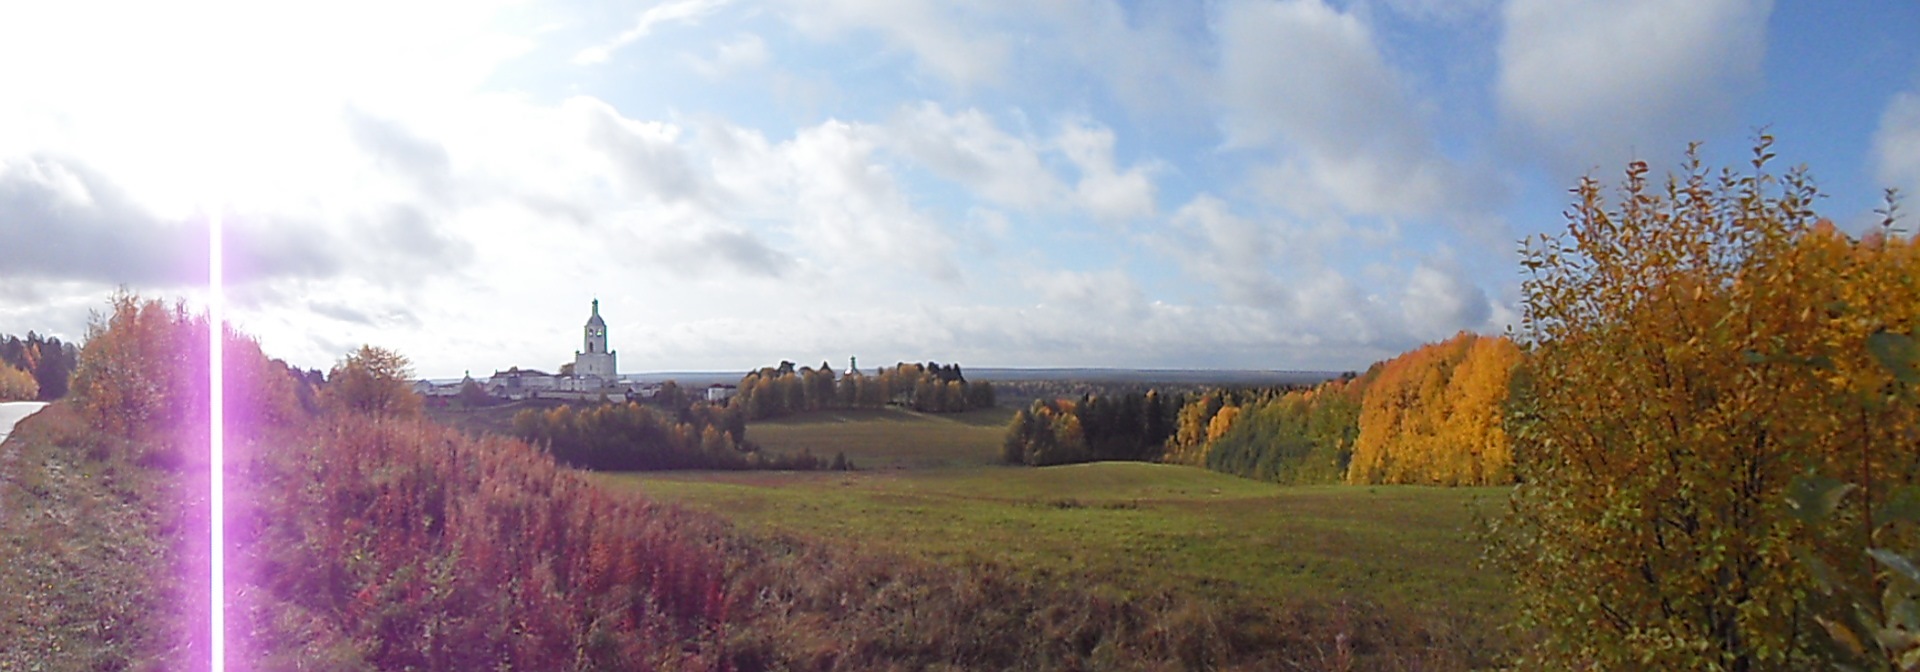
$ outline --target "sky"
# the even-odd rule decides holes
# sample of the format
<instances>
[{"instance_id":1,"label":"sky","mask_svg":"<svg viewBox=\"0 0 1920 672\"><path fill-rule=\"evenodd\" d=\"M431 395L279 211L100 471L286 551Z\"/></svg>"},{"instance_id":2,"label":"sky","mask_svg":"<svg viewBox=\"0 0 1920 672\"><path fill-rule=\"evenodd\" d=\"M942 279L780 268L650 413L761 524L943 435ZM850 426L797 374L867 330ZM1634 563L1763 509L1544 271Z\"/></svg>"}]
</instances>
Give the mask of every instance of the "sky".
<instances>
[{"instance_id":1,"label":"sky","mask_svg":"<svg viewBox=\"0 0 1920 672\"><path fill-rule=\"evenodd\" d=\"M1351 370L1463 330L1499 334L1519 315L1518 240L1564 231L1570 190L1585 175L1613 183L1632 159L1668 171L1695 140L1710 165L1745 165L1757 132L1774 134L1780 169L1805 164L1827 196L1815 209L1852 232L1872 227L1885 187L1920 193L1920 3L1606 0L1140 0L840 0L137 2L0 3L0 333L40 332L78 341L116 289L204 306L209 216L222 215L230 319L276 357L322 370L362 343L398 350L432 378L570 363L596 297L623 372L744 370L777 363L939 361L973 366Z\"/></svg>"}]
</instances>

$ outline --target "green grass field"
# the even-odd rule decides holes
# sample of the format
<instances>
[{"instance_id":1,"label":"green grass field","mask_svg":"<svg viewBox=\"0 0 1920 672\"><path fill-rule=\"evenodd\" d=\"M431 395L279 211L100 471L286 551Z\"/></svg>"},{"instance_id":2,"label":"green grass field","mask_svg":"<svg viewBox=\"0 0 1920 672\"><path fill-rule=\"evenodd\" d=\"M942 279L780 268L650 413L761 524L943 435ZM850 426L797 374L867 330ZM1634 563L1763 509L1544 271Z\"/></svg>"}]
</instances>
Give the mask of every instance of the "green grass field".
<instances>
[{"instance_id":1,"label":"green grass field","mask_svg":"<svg viewBox=\"0 0 1920 672\"><path fill-rule=\"evenodd\" d=\"M776 453L798 453L805 449L824 459L842 451L862 469L886 469L978 466L997 463L1003 431L1014 412L1010 409L994 408L955 414L926 414L892 408L831 411L750 424L747 438Z\"/></svg>"},{"instance_id":2,"label":"green grass field","mask_svg":"<svg viewBox=\"0 0 1920 672\"><path fill-rule=\"evenodd\" d=\"M1126 595L1173 589L1223 603L1275 604L1298 600L1371 604L1460 630L1470 640L1497 639L1493 632L1509 613L1504 588L1494 574L1474 567L1480 548L1471 540L1472 506L1494 507L1506 490L1403 487L1281 487L1188 467L1134 463L1106 463L1040 468L994 466L1001 426L981 418L926 416L898 411L832 415L751 425L748 436L775 450L808 448L821 455L843 450L867 470L851 473L741 472L595 475L611 489L642 491L651 497L717 513L751 529L926 557L955 564L990 563Z\"/></svg>"}]
</instances>

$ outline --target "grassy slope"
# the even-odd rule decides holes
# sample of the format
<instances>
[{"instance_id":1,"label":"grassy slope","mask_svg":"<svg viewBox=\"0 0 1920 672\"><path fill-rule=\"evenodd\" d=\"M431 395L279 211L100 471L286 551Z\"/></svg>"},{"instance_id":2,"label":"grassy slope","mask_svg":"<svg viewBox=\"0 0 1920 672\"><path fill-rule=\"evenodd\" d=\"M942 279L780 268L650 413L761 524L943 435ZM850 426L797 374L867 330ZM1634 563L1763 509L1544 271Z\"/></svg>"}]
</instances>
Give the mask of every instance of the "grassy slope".
<instances>
[{"instance_id":1,"label":"grassy slope","mask_svg":"<svg viewBox=\"0 0 1920 672\"><path fill-rule=\"evenodd\" d=\"M803 419L753 425L748 434L776 449L831 446L846 450L861 465L959 464L951 468L830 473L695 473L595 476L605 485L716 512L753 528L932 558L957 565L995 561L1038 576L1057 576L1133 595L1172 588L1220 603L1361 602L1458 631L1465 640L1497 639L1493 632L1507 610L1498 578L1472 567L1479 550L1468 535L1473 502L1496 502L1503 490L1399 487L1280 487L1187 467L1130 463L1107 463L1038 469L986 466L997 449L1000 428L951 418L900 413Z\"/></svg>"},{"instance_id":2,"label":"grassy slope","mask_svg":"<svg viewBox=\"0 0 1920 672\"><path fill-rule=\"evenodd\" d=\"M155 585L155 575L165 576L170 560L157 500L165 487L162 474L88 448L89 433L61 402L24 421L0 448L0 569L0 647L0 670L102 670L176 667L184 653L171 634L176 626L166 586Z\"/></svg>"}]
</instances>

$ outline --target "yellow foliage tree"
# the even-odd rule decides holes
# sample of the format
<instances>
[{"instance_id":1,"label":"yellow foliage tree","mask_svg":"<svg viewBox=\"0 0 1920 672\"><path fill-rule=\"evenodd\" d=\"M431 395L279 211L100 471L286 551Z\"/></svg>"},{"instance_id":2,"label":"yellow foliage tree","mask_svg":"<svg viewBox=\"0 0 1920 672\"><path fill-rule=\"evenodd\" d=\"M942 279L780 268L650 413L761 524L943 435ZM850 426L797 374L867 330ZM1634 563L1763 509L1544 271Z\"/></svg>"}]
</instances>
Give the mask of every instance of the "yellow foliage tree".
<instances>
[{"instance_id":1,"label":"yellow foliage tree","mask_svg":"<svg viewBox=\"0 0 1920 672\"><path fill-rule=\"evenodd\" d=\"M1750 172L1708 172L1690 149L1684 175L1651 187L1642 162L1631 165L1617 202L1608 200L1595 180L1582 181L1565 236L1540 238L1527 249L1523 333L1531 349L1509 421L1519 481L1508 514L1494 523L1491 556L1515 574L1522 626L1547 634L1529 664L1552 669L1824 669L1811 604L1819 590L1790 552L1798 535L1824 535L1813 546L1837 549L1826 564L1844 581L1872 583L1875 570L1859 549L1879 532L1872 511L1885 506L1893 487L1920 478L1920 452L1912 441L1917 409L1884 401L1889 375L1869 358L1866 339L1881 331L1913 333L1920 310L1920 274L1912 241L1883 235L1856 241L1819 222L1810 208L1818 193L1801 172L1776 176L1766 171L1771 138L1761 137ZM1836 530L1805 532L1787 516L1786 491L1796 474L1831 473L1861 484L1863 494L1842 505Z\"/></svg>"},{"instance_id":2,"label":"yellow foliage tree","mask_svg":"<svg viewBox=\"0 0 1920 672\"><path fill-rule=\"evenodd\" d=\"M31 374L0 362L0 402L37 399L39 392L39 386Z\"/></svg>"},{"instance_id":3,"label":"yellow foliage tree","mask_svg":"<svg viewBox=\"0 0 1920 672\"><path fill-rule=\"evenodd\" d=\"M1231 429L1235 420L1239 417L1241 410L1238 406L1228 406L1219 411L1208 424L1206 434L1208 443L1216 441Z\"/></svg>"},{"instance_id":4,"label":"yellow foliage tree","mask_svg":"<svg viewBox=\"0 0 1920 672\"><path fill-rule=\"evenodd\" d=\"M1448 340L1424 346L1378 365L1362 394L1359 430L1346 480L1351 483L1417 483L1451 485L1478 485L1511 482L1511 453L1500 420L1511 372L1522 356L1515 345L1503 337L1482 337L1465 331Z\"/></svg>"},{"instance_id":5,"label":"yellow foliage tree","mask_svg":"<svg viewBox=\"0 0 1920 672\"><path fill-rule=\"evenodd\" d=\"M1210 391L1186 403L1177 413L1175 431L1168 441L1162 460L1168 463L1201 466L1206 465L1207 451L1212 420L1225 406L1223 395L1217 391Z\"/></svg>"}]
</instances>

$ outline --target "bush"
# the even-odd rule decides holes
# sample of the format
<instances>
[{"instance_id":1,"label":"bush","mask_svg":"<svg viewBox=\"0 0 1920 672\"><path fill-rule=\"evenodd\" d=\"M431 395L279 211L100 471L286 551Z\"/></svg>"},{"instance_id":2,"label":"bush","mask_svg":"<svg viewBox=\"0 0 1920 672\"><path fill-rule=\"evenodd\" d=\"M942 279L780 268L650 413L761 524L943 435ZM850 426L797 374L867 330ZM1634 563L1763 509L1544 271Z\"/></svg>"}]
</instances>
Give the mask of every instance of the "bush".
<instances>
[{"instance_id":1,"label":"bush","mask_svg":"<svg viewBox=\"0 0 1920 672\"><path fill-rule=\"evenodd\" d=\"M497 436L478 439L417 419L342 413L325 419L329 426L281 441L280 449L261 456L237 482L229 536L236 544L236 606L229 622L243 659L264 661L263 668L490 670L714 669L729 603L722 559L708 543L704 523L642 500L613 497L519 441Z\"/></svg>"},{"instance_id":2,"label":"bush","mask_svg":"<svg viewBox=\"0 0 1920 672\"><path fill-rule=\"evenodd\" d=\"M1803 173L1767 173L1769 138L1760 139L1750 172L1709 174L1691 150L1684 175L1650 186L1643 162L1631 165L1616 205L1592 179L1582 181L1566 235L1533 241L1526 252L1522 340L1532 353L1521 368L1508 422L1519 480L1506 515L1494 523L1491 557L1514 573L1522 625L1546 634L1531 664L1564 669L1811 669L1824 666L1809 600L1818 588L1791 554L1798 530L1788 515L1785 494L1793 477L1811 469L1867 485L1838 511L1840 526L1819 533L1817 548L1847 549L1846 538L1871 536L1872 510L1885 507L1895 487L1920 479L1914 404L1884 403L1888 375L1872 363L1863 346L1875 332L1912 332L1920 299L1920 270L1913 242L1882 234L1855 241L1818 220L1810 208L1818 194ZM1872 567L1855 551L1829 558L1839 580L1855 585L1871 582Z\"/></svg>"}]
</instances>

